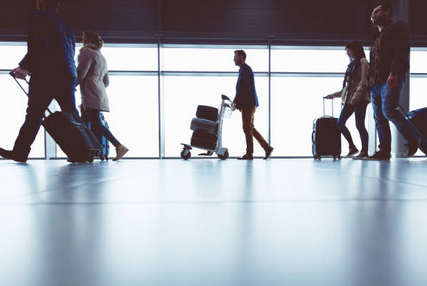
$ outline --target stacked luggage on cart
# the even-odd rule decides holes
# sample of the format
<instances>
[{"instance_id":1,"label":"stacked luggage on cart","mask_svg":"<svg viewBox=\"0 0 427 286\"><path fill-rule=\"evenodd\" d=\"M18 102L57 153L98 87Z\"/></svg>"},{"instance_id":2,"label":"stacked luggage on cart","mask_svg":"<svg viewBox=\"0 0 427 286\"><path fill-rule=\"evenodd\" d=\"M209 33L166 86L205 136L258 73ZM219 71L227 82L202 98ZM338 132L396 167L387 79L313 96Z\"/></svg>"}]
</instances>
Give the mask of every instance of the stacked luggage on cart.
<instances>
[{"instance_id":1,"label":"stacked luggage on cart","mask_svg":"<svg viewBox=\"0 0 427 286\"><path fill-rule=\"evenodd\" d=\"M199 155L211 156L213 153L217 153L218 157L223 161L229 157L228 149L222 147L222 125L226 108L230 108L229 102L231 102L228 96L222 95L222 101L219 111L218 108L202 105L198 105L196 113L196 118L193 118L191 122L190 128L193 132L190 145L182 143L184 147L181 153L181 159L188 160L191 156L190 150L194 147L208 151Z\"/></svg>"},{"instance_id":2,"label":"stacked luggage on cart","mask_svg":"<svg viewBox=\"0 0 427 286\"><path fill-rule=\"evenodd\" d=\"M196 118L193 118L191 122L190 129L194 131L191 140L191 146L198 147L206 149L214 150L217 144L218 134L218 121L217 123L218 115L218 109L210 106L199 105L196 114Z\"/></svg>"}]
</instances>

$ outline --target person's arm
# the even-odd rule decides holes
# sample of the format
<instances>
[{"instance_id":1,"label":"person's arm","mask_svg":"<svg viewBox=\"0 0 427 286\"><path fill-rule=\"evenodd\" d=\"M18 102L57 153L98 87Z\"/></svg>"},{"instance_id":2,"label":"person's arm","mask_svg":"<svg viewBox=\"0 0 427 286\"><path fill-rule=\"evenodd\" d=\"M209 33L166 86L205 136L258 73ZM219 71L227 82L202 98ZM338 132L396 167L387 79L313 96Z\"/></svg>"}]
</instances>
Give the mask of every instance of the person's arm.
<instances>
[{"instance_id":1,"label":"person's arm","mask_svg":"<svg viewBox=\"0 0 427 286\"><path fill-rule=\"evenodd\" d=\"M36 12L31 19L28 34L28 50L25 56L19 64L19 68L17 70L25 71L29 72L27 74L32 72L43 65L48 52L49 44L49 34L48 24L46 20L41 16L39 12Z\"/></svg>"},{"instance_id":2,"label":"person's arm","mask_svg":"<svg viewBox=\"0 0 427 286\"><path fill-rule=\"evenodd\" d=\"M337 98L341 96L342 92L342 90L340 91L338 91L334 93L330 94L326 96L325 97L325 98L330 99Z\"/></svg>"},{"instance_id":3,"label":"person's arm","mask_svg":"<svg viewBox=\"0 0 427 286\"><path fill-rule=\"evenodd\" d=\"M351 98L352 98L350 104L354 105L355 104L359 102L364 97L367 92L368 86L369 65L369 64L367 60L366 59L362 59L360 63L359 74L360 72L360 80L359 82L355 82L356 88L354 93Z\"/></svg>"},{"instance_id":4,"label":"person's arm","mask_svg":"<svg viewBox=\"0 0 427 286\"><path fill-rule=\"evenodd\" d=\"M87 50L88 48L81 50L79 55L78 58L77 77L77 85L79 85L85 78L91 66L92 62L92 57L89 51Z\"/></svg>"},{"instance_id":5,"label":"person's arm","mask_svg":"<svg viewBox=\"0 0 427 286\"><path fill-rule=\"evenodd\" d=\"M103 80L104 86L107 88L109 85L109 77L108 72L104 75Z\"/></svg>"},{"instance_id":6,"label":"person's arm","mask_svg":"<svg viewBox=\"0 0 427 286\"><path fill-rule=\"evenodd\" d=\"M395 40L396 52L392 60L390 70L390 74L387 83L389 88L394 88L398 86L398 76L406 73L409 67L410 40L410 33L409 28L407 24L403 22L397 22L393 27L393 31L389 31L392 33Z\"/></svg>"}]
</instances>

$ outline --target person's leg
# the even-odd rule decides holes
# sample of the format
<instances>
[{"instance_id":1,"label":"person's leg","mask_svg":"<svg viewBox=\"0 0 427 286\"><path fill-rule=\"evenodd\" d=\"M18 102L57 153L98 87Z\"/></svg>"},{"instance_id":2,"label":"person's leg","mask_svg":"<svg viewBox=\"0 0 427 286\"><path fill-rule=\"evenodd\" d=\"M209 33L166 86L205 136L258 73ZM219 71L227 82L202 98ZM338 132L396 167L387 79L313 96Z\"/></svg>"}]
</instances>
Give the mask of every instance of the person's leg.
<instances>
[{"instance_id":1,"label":"person's leg","mask_svg":"<svg viewBox=\"0 0 427 286\"><path fill-rule=\"evenodd\" d=\"M241 109L242 117L243 130L245 135L247 149L246 147L246 153L245 155L250 158L252 158L253 154L253 136L252 132L253 128L253 116L255 109L255 107L245 107Z\"/></svg>"},{"instance_id":2,"label":"person's leg","mask_svg":"<svg viewBox=\"0 0 427 286\"><path fill-rule=\"evenodd\" d=\"M254 116L256 109L256 107L254 107L254 110L252 116L252 120L251 118L253 128L252 129L252 134L253 136L258 142L264 150L265 151L265 155L263 159L268 159L273 151L274 148L268 144L266 140L264 138L257 130L254 125Z\"/></svg>"},{"instance_id":3,"label":"person's leg","mask_svg":"<svg viewBox=\"0 0 427 286\"><path fill-rule=\"evenodd\" d=\"M101 114L99 110L93 109L87 109L86 108L85 113L89 122L94 133L102 135L106 137L108 141L110 141L116 148L120 146L121 144L114 136L109 129L102 124L101 119Z\"/></svg>"},{"instance_id":4,"label":"person's leg","mask_svg":"<svg viewBox=\"0 0 427 286\"><path fill-rule=\"evenodd\" d=\"M367 153L368 151L368 142L369 136L365 126L365 119L368 102L359 102L361 103L354 105L356 123L356 127L358 130L360 135L362 146L361 152Z\"/></svg>"},{"instance_id":5,"label":"person's leg","mask_svg":"<svg viewBox=\"0 0 427 286\"><path fill-rule=\"evenodd\" d=\"M378 132L379 144L379 151L384 154L389 155L391 151L391 135L389 123L387 119L383 113L383 93L382 91L387 84L386 83L379 85L375 85L371 90L371 97L374 115L375 125L376 123L376 128Z\"/></svg>"},{"instance_id":6,"label":"person's leg","mask_svg":"<svg viewBox=\"0 0 427 286\"><path fill-rule=\"evenodd\" d=\"M349 117L353 114L354 110L354 106L349 104L345 105L344 105L342 109L339 117L337 123L338 128L348 142L350 149L355 146L350 133L347 127L346 128L346 123Z\"/></svg>"},{"instance_id":7,"label":"person's leg","mask_svg":"<svg viewBox=\"0 0 427 286\"><path fill-rule=\"evenodd\" d=\"M61 109L61 111L68 112L73 115L75 122L83 122L76 107L75 95L76 79L74 78L65 78L60 81L52 87L55 100L57 101Z\"/></svg>"},{"instance_id":8,"label":"person's leg","mask_svg":"<svg viewBox=\"0 0 427 286\"><path fill-rule=\"evenodd\" d=\"M253 136L258 142L264 150L267 150L269 147L269 145L264 138L257 130L254 125L254 117L256 109L256 106L253 111L251 120L252 124L252 134Z\"/></svg>"},{"instance_id":9,"label":"person's leg","mask_svg":"<svg viewBox=\"0 0 427 286\"><path fill-rule=\"evenodd\" d=\"M403 88L404 80L402 77L399 77L399 82L398 87L391 89L386 86L382 90L383 103L384 109L383 107L384 116L394 124L399 131L404 137L408 143L408 147L412 150L408 156L411 156L417 151L420 140L411 124L407 121L398 109L401 93Z\"/></svg>"}]
</instances>

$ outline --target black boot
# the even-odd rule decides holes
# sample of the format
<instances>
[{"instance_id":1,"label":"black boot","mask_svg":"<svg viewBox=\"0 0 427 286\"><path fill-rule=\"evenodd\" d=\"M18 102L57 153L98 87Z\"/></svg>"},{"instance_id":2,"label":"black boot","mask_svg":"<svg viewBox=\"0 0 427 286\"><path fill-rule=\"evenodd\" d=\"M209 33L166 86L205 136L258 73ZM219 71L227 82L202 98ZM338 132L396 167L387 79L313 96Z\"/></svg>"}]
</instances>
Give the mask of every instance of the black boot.
<instances>
[{"instance_id":1,"label":"black boot","mask_svg":"<svg viewBox=\"0 0 427 286\"><path fill-rule=\"evenodd\" d=\"M19 162L24 163L27 161L28 157L28 155L30 150L27 151L29 152L16 151L15 150L9 151L2 148L0 148L0 156L4 158L13 160Z\"/></svg>"}]
</instances>

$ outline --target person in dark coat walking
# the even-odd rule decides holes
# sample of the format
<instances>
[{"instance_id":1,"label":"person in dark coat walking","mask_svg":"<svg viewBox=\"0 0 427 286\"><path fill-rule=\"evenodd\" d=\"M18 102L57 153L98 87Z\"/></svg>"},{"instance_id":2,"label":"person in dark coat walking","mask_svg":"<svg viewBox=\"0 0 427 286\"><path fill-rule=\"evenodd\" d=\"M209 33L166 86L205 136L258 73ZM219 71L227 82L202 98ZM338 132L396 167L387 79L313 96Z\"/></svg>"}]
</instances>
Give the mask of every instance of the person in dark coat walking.
<instances>
[{"instance_id":1,"label":"person in dark coat walking","mask_svg":"<svg viewBox=\"0 0 427 286\"><path fill-rule=\"evenodd\" d=\"M233 109L237 109L241 111L242 115L243 129L245 135L247 148L246 150L246 154L239 158L241 160L253 160L253 136L256 139L265 151L265 155L264 159L268 159L271 155L273 148L266 141L260 133L255 129L254 122L254 116L256 109L259 105L254 81L254 74L250 66L246 64L246 53L242 50L236 50L235 52L234 61L236 65L240 67L238 80L236 87L236 95L233 101Z\"/></svg>"},{"instance_id":2,"label":"person in dark coat walking","mask_svg":"<svg viewBox=\"0 0 427 286\"><path fill-rule=\"evenodd\" d=\"M9 151L0 147L0 156L20 162L26 162L33 143L40 128L44 112L54 98L57 101L63 111L69 112L77 122L82 122L76 108L75 97L75 91L77 75L74 58L75 52L75 38L72 30L58 15L59 0L36 0L38 9L32 16L28 33L28 52L17 68L11 71L16 78L23 79L30 74L29 96L25 119L14 145L13 150Z\"/></svg>"}]
</instances>

